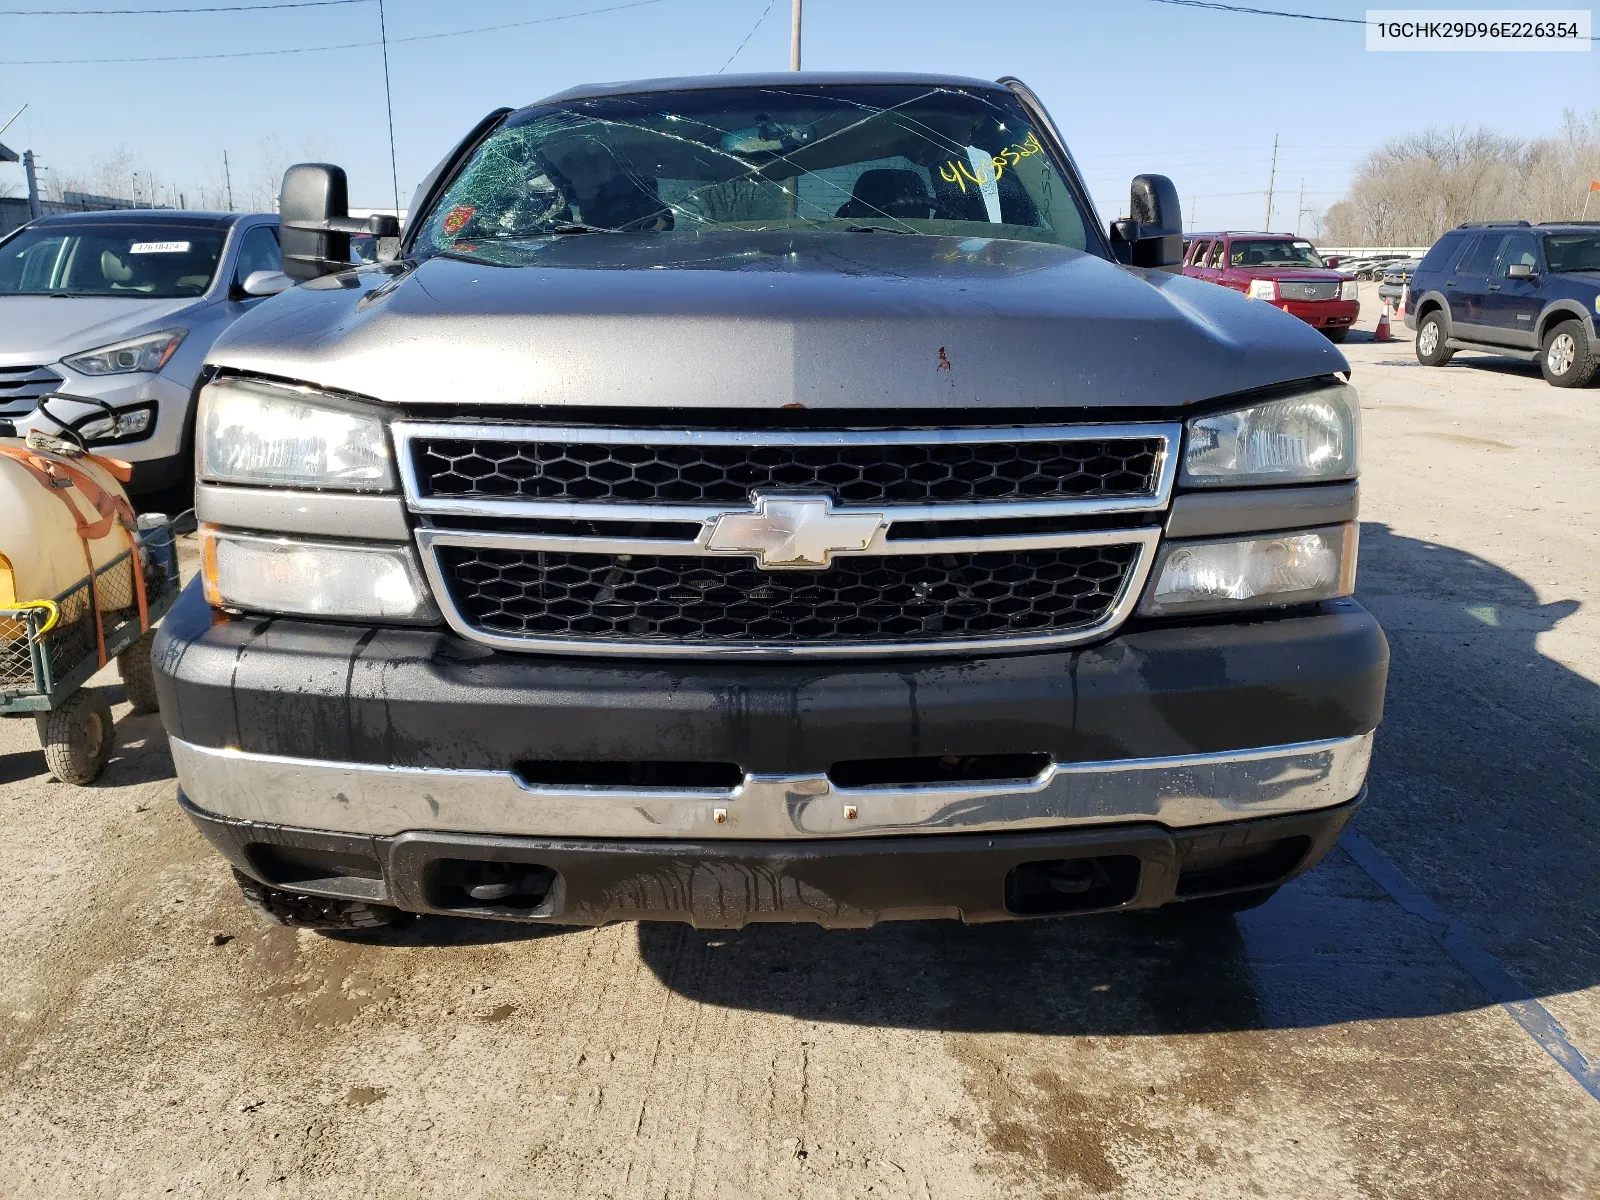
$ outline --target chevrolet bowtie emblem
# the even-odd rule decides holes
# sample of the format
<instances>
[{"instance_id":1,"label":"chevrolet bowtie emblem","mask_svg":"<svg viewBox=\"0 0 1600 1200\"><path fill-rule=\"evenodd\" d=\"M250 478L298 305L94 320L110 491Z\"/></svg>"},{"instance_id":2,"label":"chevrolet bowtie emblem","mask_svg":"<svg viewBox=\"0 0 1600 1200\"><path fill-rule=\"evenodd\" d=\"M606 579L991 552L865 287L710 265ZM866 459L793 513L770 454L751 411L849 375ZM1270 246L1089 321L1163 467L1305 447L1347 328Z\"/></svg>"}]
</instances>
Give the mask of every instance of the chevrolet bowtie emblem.
<instances>
[{"instance_id":1,"label":"chevrolet bowtie emblem","mask_svg":"<svg viewBox=\"0 0 1600 1200\"><path fill-rule=\"evenodd\" d=\"M721 514L712 525L706 545L711 551L754 555L762 568L817 568L829 565L833 553L866 550L886 523L882 513L836 512L827 497L767 497L756 498L753 512Z\"/></svg>"}]
</instances>

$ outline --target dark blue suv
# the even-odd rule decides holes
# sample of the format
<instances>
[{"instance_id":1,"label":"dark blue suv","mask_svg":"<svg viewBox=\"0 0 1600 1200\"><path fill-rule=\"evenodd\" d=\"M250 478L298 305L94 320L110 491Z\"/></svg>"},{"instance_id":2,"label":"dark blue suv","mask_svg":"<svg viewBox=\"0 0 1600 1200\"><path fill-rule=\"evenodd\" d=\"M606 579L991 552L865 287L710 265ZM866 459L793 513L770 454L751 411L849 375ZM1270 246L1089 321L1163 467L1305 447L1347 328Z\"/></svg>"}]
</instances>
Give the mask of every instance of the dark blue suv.
<instances>
[{"instance_id":1,"label":"dark blue suv","mask_svg":"<svg viewBox=\"0 0 1600 1200\"><path fill-rule=\"evenodd\" d=\"M1424 257L1411 280L1405 323L1417 332L1415 347L1419 361L1426 366L1444 366L1459 349L1537 360L1546 381L1558 387L1582 387L1592 380L1600 363L1594 320L1600 309L1600 223L1559 223L1500 222L1464 225L1445 234Z\"/></svg>"}]
</instances>

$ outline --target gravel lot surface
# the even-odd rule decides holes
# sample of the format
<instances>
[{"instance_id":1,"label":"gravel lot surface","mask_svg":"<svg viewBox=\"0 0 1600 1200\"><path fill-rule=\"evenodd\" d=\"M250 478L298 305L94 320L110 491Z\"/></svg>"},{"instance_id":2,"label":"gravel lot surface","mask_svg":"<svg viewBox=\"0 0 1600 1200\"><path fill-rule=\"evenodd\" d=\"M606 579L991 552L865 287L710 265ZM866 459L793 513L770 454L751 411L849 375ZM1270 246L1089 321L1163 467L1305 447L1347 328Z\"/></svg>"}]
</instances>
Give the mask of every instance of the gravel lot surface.
<instances>
[{"instance_id":1,"label":"gravel lot surface","mask_svg":"<svg viewBox=\"0 0 1600 1200\"><path fill-rule=\"evenodd\" d=\"M161 725L118 704L120 751L99 786L78 790L49 780L29 721L0 721L0 1195L38 1197L750 1197L1593 1197L1600 1194L1600 1106L1461 964L1467 937L1562 1024L1571 1042L1600 1064L1600 854L1600 390L1552 390L1529 365L1469 355L1437 371L1417 366L1407 341L1375 345L1359 330L1346 348L1366 406L1361 595L1383 620L1394 648L1390 700L1359 835L1262 909L1209 926L1153 915L973 928L944 923L887 926L865 933L768 926L724 934L656 924L564 932L426 918L386 944L360 944L255 924L222 864L180 814ZM1456 923L1452 939L1364 849L1369 845ZM95 680L120 702L114 677Z\"/></svg>"}]
</instances>

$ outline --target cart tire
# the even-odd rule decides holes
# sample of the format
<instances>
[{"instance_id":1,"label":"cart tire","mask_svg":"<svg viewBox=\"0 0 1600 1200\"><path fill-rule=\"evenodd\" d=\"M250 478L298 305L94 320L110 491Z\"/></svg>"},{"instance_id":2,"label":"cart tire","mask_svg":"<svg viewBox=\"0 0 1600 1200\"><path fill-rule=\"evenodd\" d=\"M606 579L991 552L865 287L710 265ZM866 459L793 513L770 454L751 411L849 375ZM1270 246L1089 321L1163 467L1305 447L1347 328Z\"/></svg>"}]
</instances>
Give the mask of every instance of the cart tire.
<instances>
[{"instance_id":1,"label":"cart tire","mask_svg":"<svg viewBox=\"0 0 1600 1200\"><path fill-rule=\"evenodd\" d=\"M408 924L412 915L390 906L353 900L311 896L287 891L261 883L235 868L233 874L248 907L261 919L269 923L293 927L354 933L379 931Z\"/></svg>"},{"instance_id":2,"label":"cart tire","mask_svg":"<svg viewBox=\"0 0 1600 1200\"><path fill-rule=\"evenodd\" d=\"M58 708L38 715L37 721L40 740L50 772L61 782L77 786L90 785L100 776L113 751L115 736L111 708L103 693L97 690L83 688L74 693Z\"/></svg>"},{"instance_id":3,"label":"cart tire","mask_svg":"<svg viewBox=\"0 0 1600 1200\"><path fill-rule=\"evenodd\" d=\"M149 629L117 655L118 672L123 684L125 695L135 713L144 714L159 711L159 702L151 653L155 632Z\"/></svg>"}]
</instances>

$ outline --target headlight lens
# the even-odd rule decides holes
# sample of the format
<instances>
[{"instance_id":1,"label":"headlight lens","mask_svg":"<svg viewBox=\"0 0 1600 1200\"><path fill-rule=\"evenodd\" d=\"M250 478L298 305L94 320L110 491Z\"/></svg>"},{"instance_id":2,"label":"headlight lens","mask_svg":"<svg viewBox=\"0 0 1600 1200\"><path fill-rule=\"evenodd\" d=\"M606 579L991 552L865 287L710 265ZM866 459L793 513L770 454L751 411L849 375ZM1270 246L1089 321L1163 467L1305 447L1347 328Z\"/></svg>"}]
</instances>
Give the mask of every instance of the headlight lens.
<instances>
[{"instance_id":1,"label":"headlight lens","mask_svg":"<svg viewBox=\"0 0 1600 1200\"><path fill-rule=\"evenodd\" d=\"M200 473L204 479L217 482L362 491L393 491L395 478L383 417L379 411L323 395L241 380L219 380L204 387L201 397Z\"/></svg>"},{"instance_id":2,"label":"headlight lens","mask_svg":"<svg viewBox=\"0 0 1600 1200\"><path fill-rule=\"evenodd\" d=\"M1275 280L1265 279L1259 279L1250 281L1248 292L1250 298L1272 301L1277 298L1277 286Z\"/></svg>"},{"instance_id":3,"label":"headlight lens","mask_svg":"<svg viewBox=\"0 0 1600 1200\"><path fill-rule=\"evenodd\" d=\"M1354 591L1357 554L1357 525L1351 524L1225 541L1177 542L1165 544L1140 607L1142 615L1157 616L1225 611L1313 602L1349 595Z\"/></svg>"},{"instance_id":4,"label":"headlight lens","mask_svg":"<svg viewBox=\"0 0 1600 1200\"><path fill-rule=\"evenodd\" d=\"M354 545L322 543L235 533L201 526L202 576L206 599L213 607L327 618L381 620L403 622L435 622L439 619L410 545Z\"/></svg>"},{"instance_id":5,"label":"headlight lens","mask_svg":"<svg viewBox=\"0 0 1600 1200\"><path fill-rule=\"evenodd\" d=\"M1359 282L1353 279L1341 281L1340 297L1341 301L1353 301L1359 299Z\"/></svg>"},{"instance_id":6,"label":"headlight lens","mask_svg":"<svg viewBox=\"0 0 1600 1200\"><path fill-rule=\"evenodd\" d=\"M156 372L166 365L186 335L187 330L177 329L162 332L97 348L62 360L65 365L82 374L94 376L141 372Z\"/></svg>"},{"instance_id":7,"label":"headlight lens","mask_svg":"<svg viewBox=\"0 0 1600 1200\"><path fill-rule=\"evenodd\" d=\"M1359 402L1355 388L1339 383L1306 394L1188 420L1179 482L1192 486L1233 486L1257 484L1329 481L1355 477L1359 464Z\"/></svg>"}]
</instances>

